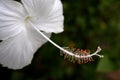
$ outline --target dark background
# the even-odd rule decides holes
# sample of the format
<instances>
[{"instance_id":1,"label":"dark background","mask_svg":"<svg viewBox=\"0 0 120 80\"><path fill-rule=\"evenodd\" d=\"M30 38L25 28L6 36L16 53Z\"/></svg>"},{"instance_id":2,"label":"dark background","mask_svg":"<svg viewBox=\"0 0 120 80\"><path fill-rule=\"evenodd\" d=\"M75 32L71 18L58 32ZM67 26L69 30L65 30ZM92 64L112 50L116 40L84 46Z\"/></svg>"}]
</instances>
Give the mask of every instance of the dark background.
<instances>
[{"instance_id":1,"label":"dark background","mask_svg":"<svg viewBox=\"0 0 120 80\"><path fill-rule=\"evenodd\" d=\"M63 5L64 9L64 15L65 19L64 26L64 32L59 34L53 34L51 37L52 40L61 46L73 46L79 48L86 49L90 49L92 53L96 50L97 46L101 46L102 50L103 51L99 54L104 54L105 57L102 59L97 58L99 57L93 57L94 61L86 64L80 64L67 62L67 61L63 59L63 57L59 55L59 50L48 42L39 49L35 54L31 64L28 66L20 70L13 70L1 67L0 65L0 80L120 80L120 1L118 0L62 0Z\"/></svg>"}]
</instances>

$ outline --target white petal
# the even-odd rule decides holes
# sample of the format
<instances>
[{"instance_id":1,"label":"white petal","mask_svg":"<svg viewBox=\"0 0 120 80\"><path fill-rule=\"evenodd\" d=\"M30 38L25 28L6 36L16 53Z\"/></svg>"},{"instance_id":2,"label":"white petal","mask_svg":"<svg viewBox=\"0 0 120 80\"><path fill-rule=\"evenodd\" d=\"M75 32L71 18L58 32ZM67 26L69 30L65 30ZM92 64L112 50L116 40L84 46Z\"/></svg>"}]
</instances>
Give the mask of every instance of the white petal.
<instances>
[{"instance_id":1,"label":"white petal","mask_svg":"<svg viewBox=\"0 0 120 80\"><path fill-rule=\"evenodd\" d=\"M29 12L32 14L36 14L35 15L37 14L37 16L35 16L32 18L33 22L37 27L39 29L42 31L48 32L49 34L49 32L52 33L50 32L58 33L63 31L63 24L64 20L63 13L63 9L62 4L60 0L22 0L22 1L24 5L28 11Z\"/></svg>"},{"instance_id":2,"label":"white petal","mask_svg":"<svg viewBox=\"0 0 120 80\"><path fill-rule=\"evenodd\" d=\"M35 16L41 16L41 17L49 13L51 10L55 1L56 0L21 0L24 6L30 15Z\"/></svg>"},{"instance_id":3,"label":"white petal","mask_svg":"<svg viewBox=\"0 0 120 80\"><path fill-rule=\"evenodd\" d=\"M9 0L0 0L0 40L4 40L10 38L8 37L13 37L14 36L20 32L21 32L23 27L21 27L21 23L19 22L23 21L26 15L26 14L25 10L21 4L15 1Z\"/></svg>"},{"instance_id":4,"label":"white petal","mask_svg":"<svg viewBox=\"0 0 120 80\"><path fill-rule=\"evenodd\" d=\"M34 54L38 48L44 44L47 40L46 40L34 29L30 26L26 27L29 29L26 31L25 30L20 33L17 35L13 37L3 41L3 42L0 43L0 63L5 67L11 68L14 69L20 69L24 67L29 64L30 64ZM50 34L45 34L49 37L50 37Z\"/></svg>"}]
</instances>

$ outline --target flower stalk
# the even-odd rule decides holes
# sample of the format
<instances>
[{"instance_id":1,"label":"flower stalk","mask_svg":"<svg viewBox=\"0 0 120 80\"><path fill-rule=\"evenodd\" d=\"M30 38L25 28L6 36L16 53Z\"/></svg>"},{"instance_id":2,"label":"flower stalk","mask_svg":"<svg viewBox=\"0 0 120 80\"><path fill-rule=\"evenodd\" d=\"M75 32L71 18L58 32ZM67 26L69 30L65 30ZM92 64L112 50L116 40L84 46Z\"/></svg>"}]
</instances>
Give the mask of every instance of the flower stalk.
<instances>
[{"instance_id":1,"label":"flower stalk","mask_svg":"<svg viewBox=\"0 0 120 80\"><path fill-rule=\"evenodd\" d=\"M91 58L94 56L98 56L98 57L102 58L105 56L98 54L102 49L98 46L97 50L93 53L91 54L90 55L90 51L83 50L77 49L78 50L71 49L68 47L63 48L59 46L59 45L54 42L49 38L42 32L38 29L36 27L35 25L31 23L31 24L35 30L37 30L37 32L52 44L59 49L60 49L60 54L63 54L65 59L67 59L72 62L73 62L77 61L80 65L82 63L86 63L94 60Z\"/></svg>"},{"instance_id":2,"label":"flower stalk","mask_svg":"<svg viewBox=\"0 0 120 80\"><path fill-rule=\"evenodd\" d=\"M52 44L59 49L68 55L73 56L77 58L86 58L94 56L99 56L97 57L103 58L105 56L98 54L102 49L98 46L97 50L92 54L80 56L81 55L76 55L69 51L61 47L54 42L46 36L40 31L39 32L40 34Z\"/></svg>"}]
</instances>

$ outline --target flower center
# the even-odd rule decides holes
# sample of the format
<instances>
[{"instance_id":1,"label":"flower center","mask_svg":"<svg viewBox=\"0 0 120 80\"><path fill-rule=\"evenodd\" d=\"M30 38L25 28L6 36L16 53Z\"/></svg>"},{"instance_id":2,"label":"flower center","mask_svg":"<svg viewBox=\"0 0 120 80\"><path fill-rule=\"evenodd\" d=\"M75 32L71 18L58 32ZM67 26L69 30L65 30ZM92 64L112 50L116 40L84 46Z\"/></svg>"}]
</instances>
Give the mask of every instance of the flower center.
<instances>
[{"instance_id":1,"label":"flower center","mask_svg":"<svg viewBox=\"0 0 120 80\"><path fill-rule=\"evenodd\" d=\"M28 22L32 17L31 16L27 16L25 19L25 22Z\"/></svg>"}]
</instances>

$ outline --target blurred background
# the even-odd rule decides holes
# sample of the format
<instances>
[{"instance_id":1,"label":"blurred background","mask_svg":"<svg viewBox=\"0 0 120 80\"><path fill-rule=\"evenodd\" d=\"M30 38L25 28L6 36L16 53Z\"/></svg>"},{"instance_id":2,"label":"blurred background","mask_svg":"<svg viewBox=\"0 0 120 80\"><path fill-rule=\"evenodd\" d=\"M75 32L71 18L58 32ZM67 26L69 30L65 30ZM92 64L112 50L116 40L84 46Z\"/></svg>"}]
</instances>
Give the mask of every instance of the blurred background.
<instances>
[{"instance_id":1,"label":"blurred background","mask_svg":"<svg viewBox=\"0 0 120 80\"><path fill-rule=\"evenodd\" d=\"M97 57L93 57L94 61L86 64L81 64L73 63L66 61L63 57L59 55L59 50L48 42L41 47L35 54L31 64L20 70L13 70L5 68L4 69L1 65L0 68L0 80L120 80L120 9L120 1L118 0L62 0L63 5L64 9L64 15L65 19L64 24L64 32L59 34L52 34L52 35L51 39L55 42L61 46L71 46L73 47L85 49L90 49L92 53L96 50L97 46L101 46L102 50L103 51L99 54L103 54L105 57L101 59Z\"/></svg>"}]
</instances>

